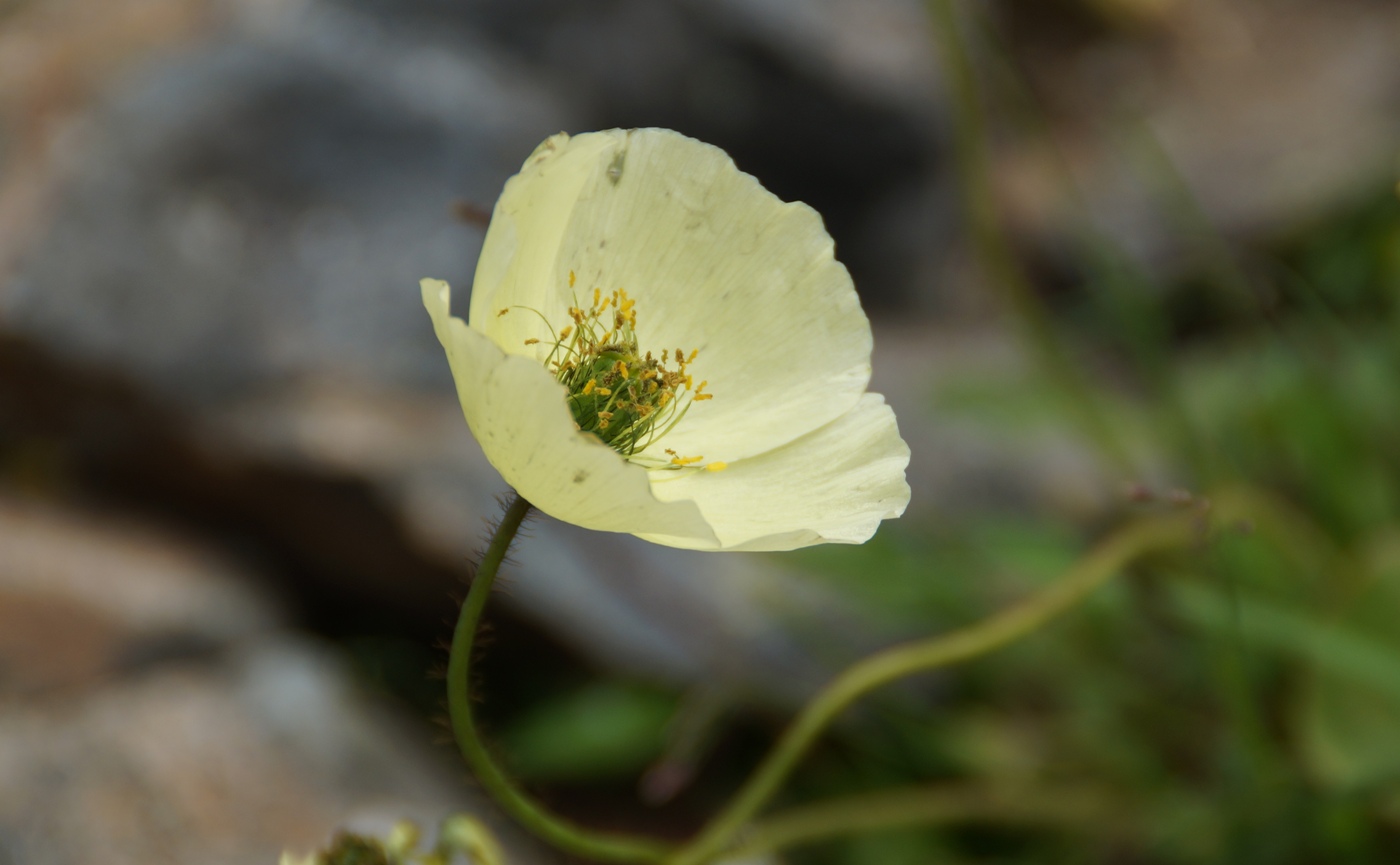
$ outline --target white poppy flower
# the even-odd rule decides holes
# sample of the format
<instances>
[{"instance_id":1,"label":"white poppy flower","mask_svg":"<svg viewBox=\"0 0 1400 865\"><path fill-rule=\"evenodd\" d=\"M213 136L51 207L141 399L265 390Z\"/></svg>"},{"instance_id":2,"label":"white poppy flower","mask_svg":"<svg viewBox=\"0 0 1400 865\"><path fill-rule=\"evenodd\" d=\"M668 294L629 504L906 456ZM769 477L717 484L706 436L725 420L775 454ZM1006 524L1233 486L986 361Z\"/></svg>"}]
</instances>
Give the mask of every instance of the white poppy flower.
<instances>
[{"instance_id":1,"label":"white poppy flower","mask_svg":"<svg viewBox=\"0 0 1400 865\"><path fill-rule=\"evenodd\" d=\"M449 286L440 280L422 280L423 299L448 358L468 424L490 462L522 496L549 515L590 529L630 533L660 544L693 549L785 550L825 542L860 543L872 536L881 520L901 515L910 497L904 474L910 456L892 413L879 394L867 393L873 337L853 285L815 211L801 203L784 203L733 164L725 152L669 130L641 129L554 136L541 145L507 184L493 214L476 270L468 323L449 314Z\"/></svg>"}]
</instances>

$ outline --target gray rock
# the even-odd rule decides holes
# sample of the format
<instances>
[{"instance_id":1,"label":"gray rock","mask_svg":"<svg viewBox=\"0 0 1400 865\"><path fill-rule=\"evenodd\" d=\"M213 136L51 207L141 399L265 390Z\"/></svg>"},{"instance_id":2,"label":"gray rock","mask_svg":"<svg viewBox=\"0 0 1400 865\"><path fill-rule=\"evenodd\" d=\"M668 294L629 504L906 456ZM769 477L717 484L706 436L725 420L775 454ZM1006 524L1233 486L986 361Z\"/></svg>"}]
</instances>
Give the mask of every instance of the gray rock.
<instances>
[{"instance_id":1,"label":"gray rock","mask_svg":"<svg viewBox=\"0 0 1400 865\"><path fill-rule=\"evenodd\" d=\"M252 589L250 576L209 552L143 525L78 514L9 497L0 498L0 698L66 692L174 657L200 656L235 641L271 631L280 620L273 607Z\"/></svg>"},{"instance_id":2,"label":"gray rock","mask_svg":"<svg viewBox=\"0 0 1400 865\"><path fill-rule=\"evenodd\" d=\"M169 664L142 676L61 700L0 705L0 769L7 781L0 793L0 843L13 861L37 865L204 863L266 865L287 848L306 853L323 845L333 830L347 826L367 832L406 817L429 827L451 812L489 812L422 742L421 734L356 693L342 667L321 648L285 639L259 642L214 665ZM503 838L513 863L551 861L508 830Z\"/></svg>"},{"instance_id":3,"label":"gray rock","mask_svg":"<svg viewBox=\"0 0 1400 865\"><path fill-rule=\"evenodd\" d=\"M139 522L0 498L0 777L0 861L42 865L81 863L268 863L286 846L310 851L340 826L369 826L410 817L429 827L451 812L495 813L469 789L455 753L428 745L432 734L358 691L346 666L324 647L287 636L271 603L252 588L253 578L210 551ZM531 844L504 830L514 863L549 861Z\"/></svg>"},{"instance_id":4,"label":"gray rock","mask_svg":"<svg viewBox=\"0 0 1400 865\"><path fill-rule=\"evenodd\" d=\"M581 112L567 96L589 79L529 63L528 45L505 50L486 38L493 32L454 13L432 19L421 2L390 11L377 3L306 0L292 5L230 3L230 19L200 51L169 57L128 81L86 120L83 145L72 150L57 218L0 301L9 326L82 365L118 370L147 394L172 405L204 453L219 455L231 477L250 463L370 482L438 562L459 563L474 550L501 483L476 450L456 407L444 359L418 300L417 279L432 274L468 286L480 237L450 218L447 205L458 196L487 204L537 141L560 128L579 128ZM783 592L755 589L765 568L748 560L680 553L552 525L522 547L506 600L602 664L680 684L715 677L745 691L795 701L827 675L775 627L772 604ZM701 14L687 7L622 4L613 9L614 37L638 51L657 47L641 36L660 28L704 52L721 40L716 24L693 34L675 24ZM382 568L372 576L357 570L353 585L363 598L371 576L384 594L441 594L442 585L403 587L403 575ZM666 78L639 68L635 107L658 103ZM600 75L608 60L605 28L581 33ZM590 21L571 14L549 30L559 39ZM689 73L663 50L653 58L675 76ZM778 102L793 84L784 78L764 97ZM854 164L845 176L852 180L872 166Z\"/></svg>"},{"instance_id":5,"label":"gray rock","mask_svg":"<svg viewBox=\"0 0 1400 865\"><path fill-rule=\"evenodd\" d=\"M429 273L467 280L474 264L477 237L448 218L448 206L456 196L490 202L523 153L572 118L519 74L506 74L481 52L461 52L427 38L409 39L326 3L302 3L272 22L257 21L221 34L201 52L174 57L155 66L88 118L84 146L74 150L57 218L0 301L10 325L86 362L123 368L144 384L191 406L218 402L243 388L318 371L379 382L440 381L445 378L416 301L418 277Z\"/></svg>"}]
</instances>

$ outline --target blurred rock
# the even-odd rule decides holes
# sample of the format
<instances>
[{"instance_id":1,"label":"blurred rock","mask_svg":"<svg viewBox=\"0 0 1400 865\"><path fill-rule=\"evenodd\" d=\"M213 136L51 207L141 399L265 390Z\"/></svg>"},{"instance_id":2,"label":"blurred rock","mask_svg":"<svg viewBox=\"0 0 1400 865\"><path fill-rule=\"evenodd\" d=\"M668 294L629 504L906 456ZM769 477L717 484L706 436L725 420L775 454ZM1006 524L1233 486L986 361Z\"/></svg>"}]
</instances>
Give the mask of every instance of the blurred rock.
<instances>
[{"instance_id":1,"label":"blurred rock","mask_svg":"<svg viewBox=\"0 0 1400 865\"><path fill-rule=\"evenodd\" d=\"M232 641L272 630L278 619L270 604L253 591L249 577L207 552L145 527L82 516L10 498L0 498L0 698L87 686L165 658L204 654Z\"/></svg>"},{"instance_id":2,"label":"blurred rock","mask_svg":"<svg viewBox=\"0 0 1400 865\"><path fill-rule=\"evenodd\" d=\"M53 198L61 179L56 157L75 120L111 84L153 51L168 50L193 38L206 24L207 0L19 0L0 6L0 141L5 145L0 150L0 284L11 277L17 258L35 238L41 236L53 209Z\"/></svg>"},{"instance_id":3,"label":"blurred rock","mask_svg":"<svg viewBox=\"0 0 1400 865\"><path fill-rule=\"evenodd\" d=\"M1175 0L1157 7L1148 25L1108 29L1072 19L1059 4L1008 3L1010 40L1028 83L1047 112L1052 142L1034 132L1003 153L997 173L1005 205L1022 231L1050 248L1076 247L1062 186L1066 166L1095 224L1154 270L1169 272L1190 261L1196 233L1188 207L1199 206L1209 222L1229 236L1267 236L1346 202L1369 184L1393 184L1395 152L1400 148L1400 115L1394 110L1400 67L1395 61L1395 46L1400 43L1400 6L1368 0ZM1196 202L1187 206L1179 198L1183 192Z\"/></svg>"},{"instance_id":4,"label":"blurred rock","mask_svg":"<svg viewBox=\"0 0 1400 865\"><path fill-rule=\"evenodd\" d=\"M103 481L152 505L234 524L294 555L309 586L299 594L439 623L451 612L446 594L478 540L501 483L469 440L441 353L418 299L417 278L431 274L469 285L480 234L449 217L454 198L488 203L536 142L555 129L592 125L614 107L640 124L701 115L669 100L668 87L703 73L685 58L731 56L742 76L714 94L726 118L747 92L761 95L761 111L728 132L751 146L750 170L821 178L814 188L858 195L830 212L850 219L898 184L908 168L899 160L848 158L897 145L912 161L926 150L922 123L871 82L855 88L853 72L816 76L793 65L794 46L774 47L775 23L807 15L789 2L743 13L701 4L623 2L536 19L512 5L311 0L283 5L230 0L199 51L167 56L129 78L84 119L82 140L66 152L58 216L0 299L7 326L80 368L114 370L144 398L170 409L149 423L169 425L157 450L131 442L152 433L150 425L132 425L125 448L79 440ZM786 639L756 597L781 598L784 591L747 589L764 581L754 560L686 554L552 526L523 547L507 600L601 664L680 683L712 675L753 693L794 701L827 675ZM846 35L826 24L811 36L839 54ZM547 45L574 45L577 63L560 66ZM632 90L611 89L599 76L626 70ZM897 20L909 8L889 0L879 7ZM680 54L661 49L667 38L688 45ZM406 544L413 535L423 541L419 559Z\"/></svg>"},{"instance_id":5,"label":"blurred rock","mask_svg":"<svg viewBox=\"0 0 1400 865\"><path fill-rule=\"evenodd\" d=\"M10 326L40 337L70 357L126 369L146 386L186 404L210 404L248 385L316 370L382 382L441 380L430 336L422 333L416 283L426 273L467 281L474 263L477 238L449 219L448 206L456 196L491 202L503 179L542 137L571 119L522 74L506 75L485 55L391 32L372 21L323 2L286 5L274 20L245 13L196 51L151 64L85 118L82 142L67 152L58 214L0 300Z\"/></svg>"},{"instance_id":6,"label":"blurred rock","mask_svg":"<svg viewBox=\"0 0 1400 865\"><path fill-rule=\"evenodd\" d=\"M0 778L0 861L40 865L274 862L284 845L311 850L339 826L411 818L430 826L447 813L469 809L490 813L467 789L453 753L428 747L429 735L357 691L347 670L325 650L280 634L274 606L253 589L254 580L206 550L134 522L72 513L7 497L0 500ZM507 834L514 862L542 861L532 847Z\"/></svg>"},{"instance_id":7,"label":"blurred rock","mask_svg":"<svg viewBox=\"0 0 1400 865\"><path fill-rule=\"evenodd\" d=\"M450 812L485 809L446 770L442 755L422 748L420 730L408 729L355 693L340 665L309 644L262 640L214 664L171 663L138 678L58 700L0 706L0 827L0 846L10 861L36 865L238 863L274 863L283 848L308 851L322 845L333 829L347 825L372 829L404 817L431 826ZM513 835L505 836L514 863L548 861Z\"/></svg>"}]
</instances>

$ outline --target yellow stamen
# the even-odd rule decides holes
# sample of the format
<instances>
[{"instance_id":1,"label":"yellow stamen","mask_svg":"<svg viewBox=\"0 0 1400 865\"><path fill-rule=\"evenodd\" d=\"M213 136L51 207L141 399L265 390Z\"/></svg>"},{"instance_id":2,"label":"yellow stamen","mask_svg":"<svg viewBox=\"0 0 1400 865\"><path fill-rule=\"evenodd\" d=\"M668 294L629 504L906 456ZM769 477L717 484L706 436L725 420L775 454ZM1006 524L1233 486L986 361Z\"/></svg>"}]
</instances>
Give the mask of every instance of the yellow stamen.
<instances>
[{"instance_id":1,"label":"yellow stamen","mask_svg":"<svg viewBox=\"0 0 1400 865\"><path fill-rule=\"evenodd\" d=\"M714 394L702 393L696 393L693 397L693 401L703 401L713 399Z\"/></svg>"},{"instance_id":2,"label":"yellow stamen","mask_svg":"<svg viewBox=\"0 0 1400 865\"><path fill-rule=\"evenodd\" d=\"M688 466L703 461L703 456L687 457L683 457L675 456L671 461L671 465L682 466Z\"/></svg>"},{"instance_id":3,"label":"yellow stamen","mask_svg":"<svg viewBox=\"0 0 1400 865\"><path fill-rule=\"evenodd\" d=\"M576 276L574 271L570 269L568 276L568 283L570 288L574 287L576 280Z\"/></svg>"},{"instance_id":4,"label":"yellow stamen","mask_svg":"<svg viewBox=\"0 0 1400 865\"><path fill-rule=\"evenodd\" d=\"M582 392L585 396L593 393L596 387L596 380L590 379L583 387Z\"/></svg>"},{"instance_id":5,"label":"yellow stamen","mask_svg":"<svg viewBox=\"0 0 1400 865\"><path fill-rule=\"evenodd\" d=\"M594 390L594 392L601 396L612 396L612 390L604 387L599 387Z\"/></svg>"},{"instance_id":6,"label":"yellow stamen","mask_svg":"<svg viewBox=\"0 0 1400 865\"><path fill-rule=\"evenodd\" d=\"M717 472L722 471L727 468L727 463L721 461L718 461L707 464L704 469L709 472Z\"/></svg>"},{"instance_id":7,"label":"yellow stamen","mask_svg":"<svg viewBox=\"0 0 1400 865\"><path fill-rule=\"evenodd\" d=\"M559 341L567 340L572 333L573 329L573 326L565 326L559 333Z\"/></svg>"},{"instance_id":8,"label":"yellow stamen","mask_svg":"<svg viewBox=\"0 0 1400 865\"><path fill-rule=\"evenodd\" d=\"M505 315L511 310L508 308L502 308L497 312L497 316L500 317Z\"/></svg>"}]
</instances>

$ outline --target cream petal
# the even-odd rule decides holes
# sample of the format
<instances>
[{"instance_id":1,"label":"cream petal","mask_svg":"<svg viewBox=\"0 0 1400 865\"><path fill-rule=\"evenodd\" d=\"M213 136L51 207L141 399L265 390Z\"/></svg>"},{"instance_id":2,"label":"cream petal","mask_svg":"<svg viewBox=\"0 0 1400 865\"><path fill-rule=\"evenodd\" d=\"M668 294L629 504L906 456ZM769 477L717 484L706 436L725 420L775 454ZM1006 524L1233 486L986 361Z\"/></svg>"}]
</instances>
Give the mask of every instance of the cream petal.
<instances>
[{"instance_id":1,"label":"cream petal","mask_svg":"<svg viewBox=\"0 0 1400 865\"><path fill-rule=\"evenodd\" d=\"M687 501L662 502L652 494L646 470L625 460L593 436L579 432L568 412L562 387L533 359L505 354L492 340L450 314L450 290L446 282L425 278L421 283L423 300L449 361L467 423L487 457L506 482L540 510L558 519L594 530L635 533L643 531L683 541L683 545L712 546L718 542L694 503Z\"/></svg>"},{"instance_id":2,"label":"cream petal","mask_svg":"<svg viewBox=\"0 0 1400 865\"><path fill-rule=\"evenodd\" d=\"M850 412L784 447L731 464L721 472L652 470L654 495L665 501L695 501L718 537L718 546L647 532L635 532L647 540L686 548L740 550L785 550L821 543L862 543L871 537L882 520L901 516L909 502L910 490L904 476L911 452L899 435L894 414L879 394L865 394Z\"/></svg>"},{"instance_id":3,"label":"cream petal","mask_svg":"<svg viewBox=\"0 0 1400 865\"><path fill-rule=\"evenodd\" d=\"M508 180L494 210L478 261L471 294L469 317L471 325L492 338L506 353L543 357L537 349L525 347L525 339L544 339L550 334L544 320L528 310L538 311L554 329L568 324L567 307L573 304L563 243L585 188L591 184L610 142L605 134L574 136L559 133L542 142L525 162L519 173Z\"/></svg>"},{"instance_id":4,"label":"cream petal","mask_svg":"<svg viewBox=\"0 0 1400 865\"><path fill-rule=\"evenodd\" d=\"M542 357L541 347L525 349L524 340L549 336L541 319L528 313L496 317L497 309L517 304L539 310L557 327L567 322L569 271L577 273L577 296L591 298L592 288L624 288L637 300L638 330L643 350L700 350L692 371L697 382L707 380L715 399L694 405L680 425L654 446L733 463L781 446L842 416L856 404L870 377L871 332L851 282L816 212L803 204L783 202L736 166L722 150L667 130L645 129L553 137L542 145L504 189L485 240L473 290L472 321L508 352Z\"/></svg>"}]
</instances>

